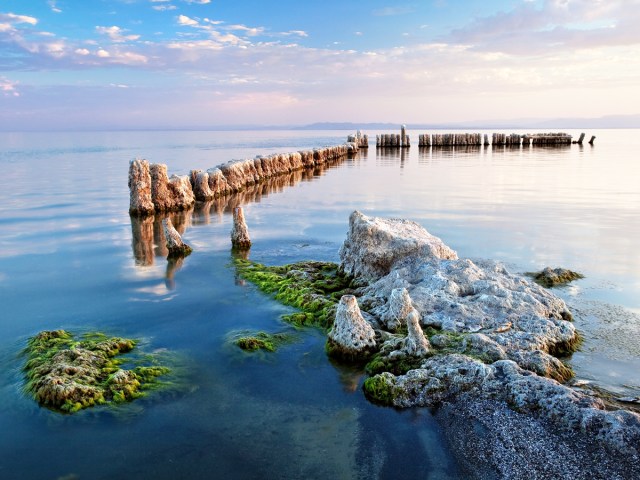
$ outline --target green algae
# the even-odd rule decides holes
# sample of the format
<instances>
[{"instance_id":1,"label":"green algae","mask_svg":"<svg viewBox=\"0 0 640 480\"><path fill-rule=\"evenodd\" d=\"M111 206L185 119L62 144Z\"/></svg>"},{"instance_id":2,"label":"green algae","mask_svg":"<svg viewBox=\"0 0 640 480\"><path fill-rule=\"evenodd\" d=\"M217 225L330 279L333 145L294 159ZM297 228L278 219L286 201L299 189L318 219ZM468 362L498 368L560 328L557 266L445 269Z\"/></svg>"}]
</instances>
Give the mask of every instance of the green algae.
<instances>
[{"instance_id":1,"label":"green algae","mask_svg":"<svg viewBox=\"0 0 640 480\"><path fill-rule=\"evenodd\" d=\"M283 316L284 320L296 326L315 326L328 330L332 325L338 303L342 295L353 293L353 279L342 272L337 264L328 262L306 261L280 266L268 266L236 257L234 261L238 273L241 277L253 283L263 292L274 295L275 299L284 304L298 309L301 311Z\"/></svg>"},{"instance_id":2,"label":"green algae","mask_svg":"<svg viewBox=\"0 0 640 480\"><path fill-rule=\"evenodd\" d=\"M281 346L290 343L295 340L292 335L285 333L268 333L260 331L260 332L253 333L241 336L235 339L233 343L243 350L250 351L264 350L268 352L274 352Z\"/></svg>"},{"instance_id":3,"label":"green algae","mask_svg":"<svg viewBox=\"0 0 640 480\"><path fill-rule=\"evenodd\" d=\"M395 387L390 380L388 375L382 374L380 375L376 375L365 380L363 386L363 390L367 398L374 403L387 406L392 405L394 400L398 394Z\"/></svg>"},{"instance_id":4,"label":"green algae","mask_svg":"<svg viewBox=\"0 0 640 480\"><path fill-rule=\"evenodd\" d=\"M23 368L26 380L25 391L41 405L52 410L67 413L72 413L97 405L128 402L144 396L146 391L160 386L159 377L167 375L171 370L167 367L155 364L155 358L151 356L123 356L134 350L138 342L135 340L117 337L109 337L102 333L87 333L78 338L69 332L62 330L41 332L30 339L24 352L26 360ZM121 368L125 360L135 365L129 370Z\"/></svg>"}]
</instances>

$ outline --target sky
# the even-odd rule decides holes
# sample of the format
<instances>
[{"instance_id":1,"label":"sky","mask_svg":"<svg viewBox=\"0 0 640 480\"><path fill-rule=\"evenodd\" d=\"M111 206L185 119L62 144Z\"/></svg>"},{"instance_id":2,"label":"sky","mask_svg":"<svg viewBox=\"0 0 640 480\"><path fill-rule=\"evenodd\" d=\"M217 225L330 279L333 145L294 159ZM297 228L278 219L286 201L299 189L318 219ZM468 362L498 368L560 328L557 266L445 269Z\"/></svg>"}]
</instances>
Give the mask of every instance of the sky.
<instances>
[{"instance_id":1,"label":"sky","mask_svg":"<svg viewBox=\"0 0 640 480\"><path fill-rule=\"evenodd\" d=\"M516 119L577 118L640 114L640 0L352 0L232 0L0 0L0 130L42 129L181 128L244 125L303 125L318 122L450 123Z\"/></svg>"}]
</instances>

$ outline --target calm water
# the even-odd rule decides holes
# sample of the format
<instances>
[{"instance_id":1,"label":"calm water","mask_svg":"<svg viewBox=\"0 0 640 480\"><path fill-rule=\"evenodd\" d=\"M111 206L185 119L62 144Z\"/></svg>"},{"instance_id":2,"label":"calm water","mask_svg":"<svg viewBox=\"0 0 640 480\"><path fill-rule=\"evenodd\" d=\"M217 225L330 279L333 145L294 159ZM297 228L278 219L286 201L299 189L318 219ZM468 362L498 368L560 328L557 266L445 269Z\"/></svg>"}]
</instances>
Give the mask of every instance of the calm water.
<instances>
[{"instance_id":1,"label":"calm water","mask_svg":"<svg viewBox=\"0 0 640 480\"><path fill-rule=\"evenodd\" d=\"M289 310L235 279L229 247L230 206L243 202L254 245L250 258L272 264L308 258L336 261L347 230L349 213L356 208L370 215L405 217L418 221L464 257L499 259L517 273L558 265L582 272L586 278L556 292L568 302L586 342L571 360L577 376L620 394L640 396L640 186L640 131L606 130L586 132L597 136L595 147L541 148L419 149L416 145L406 152L371 150L315 175L295 176L258 194L252 193L174 217L195 251L182 265L169 265L153 237L153 226L129 219L127 173L129 159L140 156L169 166L170 173L186 173L193 168L208 168L228 160L344 142L347 132L228 132L0 133L0 338L0 478L51 479L73 474L80 478L313 478L390 478L422 476L452 480L460 475L428 410L395 411L370 405L361 394L362 374L330 363L323 352L323 335L312 329L298 332L298 341L271 355L245 356L227 344L229 336L242 329L291 330L278 317ZM152 397L116 410L94 409L65 417L40 408L22 394L21 352L27 338L46 328L80 332L94 330L142 339L147 350L166 349L179 355L193 387L178 395Z\"/></svg>"}]
</instances>

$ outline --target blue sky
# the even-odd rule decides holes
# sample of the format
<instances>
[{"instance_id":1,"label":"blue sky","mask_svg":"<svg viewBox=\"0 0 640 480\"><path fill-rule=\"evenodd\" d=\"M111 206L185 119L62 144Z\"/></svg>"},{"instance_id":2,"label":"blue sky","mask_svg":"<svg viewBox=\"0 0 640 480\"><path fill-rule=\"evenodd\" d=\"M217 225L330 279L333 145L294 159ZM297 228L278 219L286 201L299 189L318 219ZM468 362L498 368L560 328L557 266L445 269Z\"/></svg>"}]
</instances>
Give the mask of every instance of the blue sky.
<instances>
[{"instance_id":1,"label":"blue sky","mask_svg":"<svg viewBox=\"0 0 640 480\"><path fill-rule=\"evenodd\" d=\"M252 124L302 124L327 121L435 123L524 118L584 117L640 113L640 0L423 0L392 2L380 0L334 1L119 0L0 0L0 129L43 128L152 128Z\"/></svg>"}]
</instances>

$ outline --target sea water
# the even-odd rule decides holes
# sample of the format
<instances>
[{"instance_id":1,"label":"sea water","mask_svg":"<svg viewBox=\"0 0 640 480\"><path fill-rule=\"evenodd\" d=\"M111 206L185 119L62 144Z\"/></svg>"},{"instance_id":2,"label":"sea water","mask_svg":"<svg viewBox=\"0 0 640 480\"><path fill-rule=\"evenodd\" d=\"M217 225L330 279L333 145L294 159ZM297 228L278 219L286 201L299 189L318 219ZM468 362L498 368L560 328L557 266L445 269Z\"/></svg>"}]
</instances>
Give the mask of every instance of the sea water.
<instances>
[{"instance_id":1,"label":"sea water","mask_svg":"<svg viewBox=\"0 0 640 480\"><path fill-rule=\"evenodd\" d=\"M581 272L586 278L554 291L568 303L585 342L568 361L578 377L622 396L640 396L640 252L640 167L637 160L640 132L633 130L587 131L597 138L594 146L526 147L376 149L362 150L356 157L266 190L260 195L247 195L188 211L177 219L194 252L180 264L168 263L156 238L140 238L138 221L128 216L127 162L136 157L168 165L169 173L186 174L192 169L206 169L232 159L343 143L349 131L324 131L0 133L0 306L0 478L61 478L293 478L458 478L457 466L429 409L394 410L369 404L361 391L363 372L327 360L322 333L312 328L297 331L279 318L291 311L236 277L230 252L231 204L243 204L253 243L249 258L267 264L281 264L304 259L338 261L338 251L348 229L348 214L357 209L368 215L402 217L416 221L457 251L460 257L497 259L515 273L560 266ZM115 409L100 407L65 416L39 407L23 392L22 355L27 339L40 331L61 328L78 333L93 331L139 339L146 350L173 352L180 360L188 387L172 395L154 395ZM294 333L296 341L274 353L246 355L228 343L231 336L244 329Z\"/></svg>"}]
</instances>

